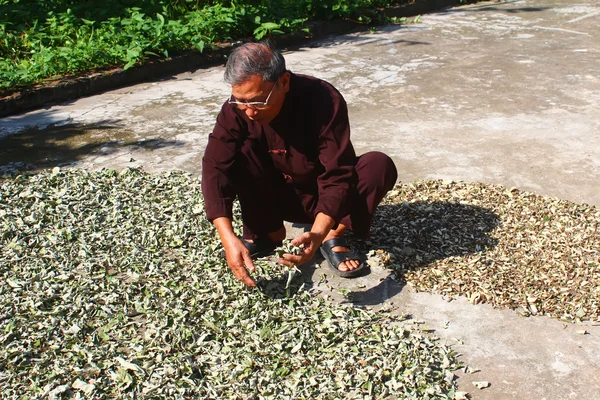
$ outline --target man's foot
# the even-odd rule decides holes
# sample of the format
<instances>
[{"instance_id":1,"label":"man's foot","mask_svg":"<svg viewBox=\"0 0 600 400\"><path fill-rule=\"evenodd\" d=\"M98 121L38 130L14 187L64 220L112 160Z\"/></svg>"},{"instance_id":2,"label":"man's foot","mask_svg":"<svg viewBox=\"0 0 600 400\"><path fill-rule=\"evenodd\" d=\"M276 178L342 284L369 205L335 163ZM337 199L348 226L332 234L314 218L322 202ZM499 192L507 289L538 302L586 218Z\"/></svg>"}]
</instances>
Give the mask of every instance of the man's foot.
<instances>
[{"instance_id":1,"label":"man's foot","mask_svg":"<svg viewBox=\"0 0 600 400\"><path fill-rule=\"evenodd\" d=\"M360 254L349 247L344 237L335 237L325 240L322 244L320 250L330 267L339 275L343 277L353 277L359 275L367 266L363 258Z\"/></svg>"},{"instance_id":2,"label":"man's foot","mask_svg":"<svg viewBox=\"0 0 600 400\"><path fill-rule=\"evenodd\" d=\"M268 256L272 254L276 248L282 245L282 241L276 242L272 241L269 237L260 237L253 241L242 239L242 241L249 251L252 259L260 258Z\"/></svg>"}]
</instances>

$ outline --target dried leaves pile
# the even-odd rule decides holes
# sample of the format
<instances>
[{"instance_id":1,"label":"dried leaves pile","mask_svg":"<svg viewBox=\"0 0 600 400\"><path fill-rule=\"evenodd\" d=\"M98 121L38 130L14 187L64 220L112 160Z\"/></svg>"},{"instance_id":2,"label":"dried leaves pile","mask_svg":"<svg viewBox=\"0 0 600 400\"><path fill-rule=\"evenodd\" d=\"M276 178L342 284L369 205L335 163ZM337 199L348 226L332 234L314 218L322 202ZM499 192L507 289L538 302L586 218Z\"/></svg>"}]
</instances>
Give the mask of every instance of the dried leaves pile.
<instances>
[{"instance_id":1,"label":"dried leaves pile","mask_svg":"<svg viewBox=\"0 0 600 400\"><path fill-rule=\"evenodd\" d=\"M0 384L5 398L251 398L382 398L388 395L409 399L443 399L455 397L454 369L459 367L452 351L393 316L384 313L331 304L290 282L287 270L263 263L258 273L263 290L245 290L226 269L215 230L205 221L199 182L185 174L173 173L156 176L137 170L89 172L83 170L55 171L12 178L0 183L0 363Z\"/></svg>"},{"instance_id":2,"label":"dried leaves pile","mask_svg":"<svg viewBox=\"0 0 600 400\"><path fill-rule=\"evenodd\" d=\"M547 315L570 321L587 320L600 321L600 210L592 206L577 204L494 185L433 181L421 181L410 184L398 185L386 198L376 214L372 237L373 245L391 253L393 259L391 265L399 279L404 280L419 290L440 292L449 296L464 295L473 303L487 302L496 306L518 309L525 315Z\"/></svg>"}]
</instances>

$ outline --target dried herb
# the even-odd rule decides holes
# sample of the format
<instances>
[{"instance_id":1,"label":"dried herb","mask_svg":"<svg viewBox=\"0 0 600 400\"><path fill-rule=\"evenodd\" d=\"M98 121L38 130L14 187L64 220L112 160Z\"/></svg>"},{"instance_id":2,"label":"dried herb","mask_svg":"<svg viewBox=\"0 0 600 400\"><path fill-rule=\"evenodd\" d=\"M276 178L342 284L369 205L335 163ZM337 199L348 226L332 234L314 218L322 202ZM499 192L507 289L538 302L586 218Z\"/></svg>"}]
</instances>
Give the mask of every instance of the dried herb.
<instances>
[{"instance_id":1,"label":"dried herb","mask_svg":"<svg viewBox=\"0 0 600 400\"><path fill-rule=\"evenodd\" d=\"M438 292L450 297L461 295L468 298L473 303L490 303L497 307L517 309L524 315L546 315L570 321L591 320L600 322L600 210L593 206L579 204L495 185L469 184L461 182L421 181L398 186L385 198L376 215L371 246L392 254L393 259L388 266L396 271L397 278L407 282L419 290Z\"/></svg>"},{"instance_id":2,"label":"dried herb","mask_svg":"<svg viewBox=\"0 0 600 400\"><path fill-rule=\"evenodd\" d=\"M0 279L7 284L0 285L0 381L5 399L38 398L134 398L173 399L196 398L333 398L372 399L390 396L406 399L455 399L454 375L450 372L460 367L452 350L403 320L402 316L333 304L302 288L297 279L288 280L290 270L266 260L258 262L257 278L278 295L272 296L265 290L246 290L230 273L221 254L221 246L213 226L205 220L199 181L184 173L149 174L137 169L114 171L54 170L35 175L11 177L0 184Z\"/></svg>"}]
</instances>

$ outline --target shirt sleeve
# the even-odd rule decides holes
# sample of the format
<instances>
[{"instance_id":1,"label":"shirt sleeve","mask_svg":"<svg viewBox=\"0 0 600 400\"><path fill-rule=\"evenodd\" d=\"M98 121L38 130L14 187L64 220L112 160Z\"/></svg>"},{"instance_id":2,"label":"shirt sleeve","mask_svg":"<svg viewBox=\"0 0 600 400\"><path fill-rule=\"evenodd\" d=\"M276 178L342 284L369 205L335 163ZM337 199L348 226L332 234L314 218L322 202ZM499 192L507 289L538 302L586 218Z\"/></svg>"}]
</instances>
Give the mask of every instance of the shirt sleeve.
<instances>
[{"instance_id":1,"label":"shirt sleeve","mask_svg":"<svg viewBox=\"0 0 600 400\"><path fill-rule=\"evenodd\" d=\"M356 155L350 140L350 127L346 102L338 91L330 85L323 82L329 89L329 93L324 102L320 105L322 122L318 143L319 159L325 170L317 179L319 198L315 211L315 215L321 212L333 218L337 222L350 212L348 198L350 188L356 184L356 175L355 171Z\"/></svg>"},{"instance_id":2,"label":"shirt sleeve","mask_svg":"<svg viewBox=\"0 0 600 400\"><path fill-rule=\"evenodd\" d=\"M247 136L247 124L232 108L225 104L219 114L213 131L209 136L208 143L202 161L202 191L205 203L206 218L211 221L219 217L226 217L233 219L232 207L236 194L231 178L236 155Z\"/></svg>"}]
</instances>

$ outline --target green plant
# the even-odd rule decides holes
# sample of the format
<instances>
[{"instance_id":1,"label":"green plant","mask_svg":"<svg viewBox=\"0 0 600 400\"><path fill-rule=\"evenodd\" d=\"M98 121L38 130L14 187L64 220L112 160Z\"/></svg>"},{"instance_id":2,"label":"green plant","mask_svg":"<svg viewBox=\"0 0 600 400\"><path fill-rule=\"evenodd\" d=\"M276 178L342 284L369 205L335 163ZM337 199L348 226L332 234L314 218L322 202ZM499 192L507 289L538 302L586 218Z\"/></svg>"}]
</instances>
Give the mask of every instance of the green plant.
<instances>
[{"instance_id":1,"label":"green plant","mask_svg":"<svg viewBox=\"0 0 600 400\"><path fill-rule=\"evenodd\" d=\"M0 90L15 90L52 77L69 75L117 65L127 69L153 58L168 58L189 50L203 51L217 43L253 37L258 40L270 35L307 31L306 22L312 20L350 19L363 23L402 22L397 20L386 20L378 10L395 2L387 0L236 0L55 0L0 0Z\"/></svg>"}]
</instances>

